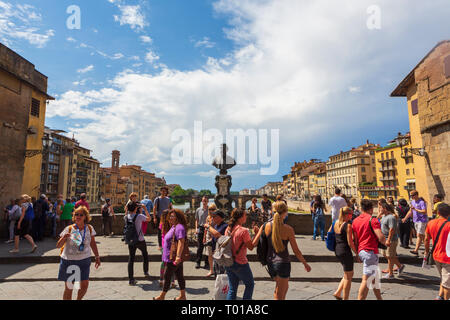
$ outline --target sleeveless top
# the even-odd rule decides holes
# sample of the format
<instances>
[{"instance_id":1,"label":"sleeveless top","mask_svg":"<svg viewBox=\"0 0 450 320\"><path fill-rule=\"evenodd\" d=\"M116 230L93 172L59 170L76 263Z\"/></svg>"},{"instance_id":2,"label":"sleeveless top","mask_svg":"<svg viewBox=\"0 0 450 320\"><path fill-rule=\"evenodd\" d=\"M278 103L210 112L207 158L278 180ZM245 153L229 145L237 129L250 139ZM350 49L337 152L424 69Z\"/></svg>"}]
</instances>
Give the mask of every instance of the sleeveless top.
<instances>
[{"instance_id":1,"label":"sleeveless top","mask_svg":"<svg viewBox=\"0 0 450 320\"><path fill-rule=\"evenodd\" d=\"M288 249L287 245L289 241L290 240L282 240L284 247L285 245L285 250L280 253L276 252L272 242L272 228L270 233L267 237L268 243L268 253L267 258L268 262L275 263L290 263L290 258ZM273 229L273 225L271 223L272 227ZM265 232L264 229L263 232Z\"/></svg>"},{"instance_id":2,"label":"sleeveless top","mask_svg":"<svg viewBox=\"0 0 450 320\"><path fill-rule=\"evenodd\" d=\"M345 222L341 227L341 233L339 234L335 232L336 240L336 248L335 250L336 256L348 254L352 255L352 252L347 240L347 231L348 223L350 222Z\"/></svg>"}]
</instances>

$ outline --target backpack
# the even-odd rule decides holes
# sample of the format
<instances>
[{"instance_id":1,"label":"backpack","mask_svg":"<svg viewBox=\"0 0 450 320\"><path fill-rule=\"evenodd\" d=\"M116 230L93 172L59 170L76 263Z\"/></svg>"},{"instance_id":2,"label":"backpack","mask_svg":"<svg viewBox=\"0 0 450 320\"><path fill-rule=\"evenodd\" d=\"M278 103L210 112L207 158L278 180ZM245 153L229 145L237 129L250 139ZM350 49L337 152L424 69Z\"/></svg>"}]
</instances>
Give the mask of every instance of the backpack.
<instances>
[{"instance_id":1,"label":"backpack","mask_svg":"<svg viewBox=\"0 0 450 320\"><path fill-rule=\"evenodd\" d=\"M258 260L263 266L267 265L268 245L268 239L265 233L265 229L266 223L264 223L264 225L260 228L263 228L257 247L257 258Z\"/></svg>"},{"instance_id":2,"label":"backpack","mask_svg":"<svg viewBox=\"0 0 450 320\"><path fill-rule=\"evenodd\" d=\"M131 220L127 217L126 216L126 221L123 232L124 236L123 235L123 240L126 244L131 245L136 245L139 241L139 236L136 227L135 222L137 218L138 214L135 214L134 218Z\"/></svg>"},{"instance_id":3,"label":"backpack","mask_svg":"<svg viewBox=\"0 0 450 320\"><path fill-rule=\"evenodd\" d=\"M14 210L14 212L13 210L9 216L9 219L13 221L18 221L20 218L22 214L22 210L20 206L16 206Z\"/></svg>"},{"instance_id":4,"label":"backpack","mask_svg":"<svg viewBox=\"0 0 450 320\"><path fill-rule=\"evenodd\" d=\"M34 208L34 214L35 218L40 218L42 216L43 210L43 202L40 200L38 200L35 205Z\"/></svg>"},{"instance_id":5,"label":"backpack","mask_svg":"<svg viewBox=\"0 0 450 320\"><path fill-rule=\"evenodd\" d=\"M331 231L327 233L326 241L326 245L327 249L334 252L336 248L336 235L334 230L334 226L336 221L335 220L332 224Z\"/></svg>"},{"instance_id":6,"label":"backpack","mask_svg":"<svg viewBox=\"0 0 450 320\"><path fill-rule=\"evenodd\" d=\"M102 216L105 217L109 217L109 207L108 205L104 205L102 209Z\"/></svg>"},{"instance_id":7,"label":"backpack","mask_svg":"<svg viewBox=\"0 0 450 320\"><path fill-rule=\"evenodd\" d=\"M25 215L25 219L29 221L32 221L33 220L35 216L34 217L34 212L32 204L29 204L28 208L26 210Z\"/></svg>"},{"instance_id":8,"label":"backpack","mask_svg":"<svg viewBox=\"0 0 450 320\"><path fill-rule=\"evenodd\" d=\"M61 256L65 247L66 242L64 242L64 243L60 250L60 254ZM68 233L71 233L73 228L74 225L75 227L75 224L71 225L70 224L68 231ZM91 236L92 234L92 226L88 224L87 226L88 226Z\"/></svg>"},{"instance_id":9,"label":"backpack","mask_svg":"<svg viewBox=\"0 0 450 320\"><path fill-rule=\"evenodd\" d=\"M229 235L223 235L218 238L216 245L216 249L213 255L214 260L219 266L226 267L232 267L234 260L234 256L232 250L232 237L234 233L237 229ZM238 254L242 248L245 242L242 242L236 254Z\"/></svg>"}]
</instances>

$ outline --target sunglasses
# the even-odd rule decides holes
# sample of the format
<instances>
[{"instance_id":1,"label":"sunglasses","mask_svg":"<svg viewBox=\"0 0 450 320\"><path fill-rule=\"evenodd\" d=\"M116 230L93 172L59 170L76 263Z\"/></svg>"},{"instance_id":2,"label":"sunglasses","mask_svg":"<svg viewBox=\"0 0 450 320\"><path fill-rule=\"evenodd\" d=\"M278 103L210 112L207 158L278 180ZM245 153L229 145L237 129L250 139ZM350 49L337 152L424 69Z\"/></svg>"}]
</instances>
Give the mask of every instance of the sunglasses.
<instances>
[{"instance_id":1,"label":"sunglasses","mask_svg":"<svg viewBox=\"0 0 450 320\"><path fill-rule=\"evenodd\" d=\"M74 216L78 217L82 217L85 215L83 214L76 214Z\"/></svg>"},{"instance_id":2,"label":"sunglasses","mask_svg":"<svg viewBox=\"0 0 450 320\"><path fill-rule=\"evenodd\" d=\"M169 219L176 219L176 216L169 216Z\"/></svg>"}]
</instances>

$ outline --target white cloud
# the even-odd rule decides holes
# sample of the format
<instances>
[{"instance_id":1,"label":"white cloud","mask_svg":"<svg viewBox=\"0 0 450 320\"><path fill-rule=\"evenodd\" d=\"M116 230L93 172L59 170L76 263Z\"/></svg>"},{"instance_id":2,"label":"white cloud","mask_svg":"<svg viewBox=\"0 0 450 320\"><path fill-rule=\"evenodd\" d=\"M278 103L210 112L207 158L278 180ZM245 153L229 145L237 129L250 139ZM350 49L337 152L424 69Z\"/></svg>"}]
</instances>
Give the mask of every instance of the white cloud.
<instances>
[{"instance_id":1,"label":"white cloud","mask_svg":"<svg viewBox=\"0 0 450 320\"><path fill-rule=\"evenodd\" d=\"M350 86L348 89L349 92L352 93L359 93L361 92L361 88L356 86Z\"/></svg>"},{"instance_id":2,"label":"white cloud","mask_svg":"<svg viewBox=\"0 0 450 320\"><path fill-rule=\"evenodd\" d=\"M145 59L148 63L152 63L151 64L155 62L155 61L160 59L160 57L152 51L150 50L146 55Z\"/></svg>"},{"instance_id":3,"label":"white cloud","mask_svg":"<svg viewBox=\"0 0 450 320\"><path fill-rule=\"evenodd\" d=\"M54 30L50 29L43 31L39 30L42 23L42 15L36 11L35 7L27 4L23 5L19 4L14 5L0 0L0 41L9 46L10 46L17 40L25 40L38 48L44 48L46 45L55 34Z\"/></svg>"},{"instance_id":4,"label":"white cloud","mask_svg":"<svg viewBox=\"0 0 450 320\"><path fill-rule=\"evenodd\" d=\"M215 43L210 40L209 37L204 37L203 39L196 42L195 42L194 46L196 47L213 48L215 45Z\"/></svg>"},{"instance_id":5,"label":"white cloud","mask_svg":"<svg viewBox=\"0 0 450 320\"><path fill-rule=\"evenodd\" d=\"M151 37L147 36L141 36L140 38L142 42L147 43L152 43L152 41L153 41Z\"/></svg>"},{"instance_id":6,"label":"white cloud","mask_svg":"<svg viewBox=\"0 0 450 320\"><path fill-rule=\"evenodd\" d=\"M140 5L122 5L118 4L117 6L121 12L121 15L114 15L114 20L122 25L130 25L131 29L139 31L148 26L148 23L146 22L144 13L143 13ZM118 1L109 1L113 3L118 3Z\"/></svg>"},{"instance_id":7,"label":"white cloud","mask_svg":"<svg viewBox=\"0 0 450 320\"><path fill-rule=\"evenodd\" d=\"M345 99L351 91L356 92L365 86L364 82L377 80L386 73L386 66L404 60L400 53L395 56L391 53L400 48L396 44L410 34L410 23L423 15L446 14L445 10L438 10L430 3L417 1L417 8L411 12L403 10L410 3L405 0L395 1L379 0L383 15L382 33L375 35L366 28L367 3L343 0L338 2L319 0L308 2L293 0L220 0L213 5L216 11L229 17L230 28L225 31L228 38L233 40L234 50L216 57L209 57L202 68L186 71L171 69L159 62L162 58L152 51L147 52L146 61L153 64L157 61L160 68L156 74L118 73L106 89L82 91L68 91L49 104L48 117L60 116L69 119L87 119L87 123L72 129L83 144L95 150L95 156L102 159L107 157L114 148L129 156L128 161L141 164L155 171L170 174L179 169L170 162L171 149L176 144L169 139L176 128L183 128L192 132L194 120L203 120L204 130L215 128L224 133L226 129L243 128L255 128L280 129L282 153L301 149L305 144L320 138L329 139L330 133L339 132L348 124L348 114L352 114L352 127L373 123L380 111L359 107L375 97L370 95L352 106ZM211 176L210 167L197 170L200 176ZM442 8L448 8L443 1L438 1Z\"/></svg>"},{"instance_id":8,"label":"white cloud","mask_svg":"<svg viewBox=\"0 0 450 320\"><path fill-rule=\"evenodd\" d=\"M81 73L83 74L91 71L94 70L94 66L92 65L90 65L84 68L76 70L78 71L76 72Z\"/></svg>"}]
</instances>

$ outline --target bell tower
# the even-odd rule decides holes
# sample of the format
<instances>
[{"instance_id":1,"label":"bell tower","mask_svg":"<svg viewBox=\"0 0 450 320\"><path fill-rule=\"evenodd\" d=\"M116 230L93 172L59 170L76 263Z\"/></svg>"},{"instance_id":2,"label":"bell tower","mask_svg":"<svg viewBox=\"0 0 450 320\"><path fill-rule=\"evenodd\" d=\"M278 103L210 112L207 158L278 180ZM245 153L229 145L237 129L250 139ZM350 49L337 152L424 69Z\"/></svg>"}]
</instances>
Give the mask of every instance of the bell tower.
<instances>
[{"instance_id":1,"label":"bell tower","mask_svg":"<svg viewBox=\"0 0 450 320\"><path fill-rule=\"evenodd\" d=\"M120 151L116 150L113 150L112 153L112 163L111 170L114 172L119 172L120 155Z\"/></svg>"}]
</instances>

